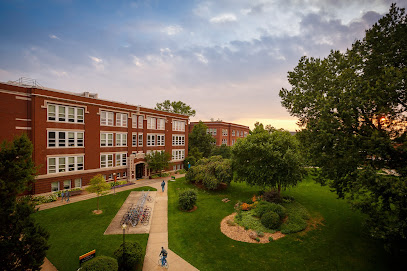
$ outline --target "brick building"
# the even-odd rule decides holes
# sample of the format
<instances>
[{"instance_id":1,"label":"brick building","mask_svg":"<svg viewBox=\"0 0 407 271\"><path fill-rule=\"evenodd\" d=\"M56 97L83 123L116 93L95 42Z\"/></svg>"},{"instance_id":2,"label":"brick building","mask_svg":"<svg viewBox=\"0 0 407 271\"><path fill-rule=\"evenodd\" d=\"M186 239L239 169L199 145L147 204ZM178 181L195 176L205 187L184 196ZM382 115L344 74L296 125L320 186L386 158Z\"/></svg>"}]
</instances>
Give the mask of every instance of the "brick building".
<instances>
[{"instance_id":1,"label":"brick building","mask_svg":"<svg viewBox=\"0 0 407 271\"><path fill-rule=\"evenodd\" d=\"M243 138L247 136L250 130L248 126L220 121L209 121L203 122L208 128L207 133L212 135L216 139L215 145L220 146L223 144L229 146L233 146L236 142L238 138ZM198 124L200 122L191 122L189 126L189 133L193 130L194 125Z\"/></svg>"},{"instance_id":2,"label":"brick building","mask_svg":"<svg viewBox=\"0 0 407 271\"><path fill-rule=\"evenodd\" d=\"M29 85L18 82L0 83L0 140L11 140L16 134L27 133L34 146L33 157L34 162L38 169L38 175L32 193L35 194L85 186L94 175L101 174L108 180L112 180L115 172L117 179L127 179L132 180L150 175L144 158L147 153L154 151L165 151L172 154L172 170L183 168L183 159L187 156L188 134L188 116L160 111L148 108L99 99L97 94L92 94L88 92L80 93L74 93L41 87L34 83Z\"/></svg>"}]
</instances>

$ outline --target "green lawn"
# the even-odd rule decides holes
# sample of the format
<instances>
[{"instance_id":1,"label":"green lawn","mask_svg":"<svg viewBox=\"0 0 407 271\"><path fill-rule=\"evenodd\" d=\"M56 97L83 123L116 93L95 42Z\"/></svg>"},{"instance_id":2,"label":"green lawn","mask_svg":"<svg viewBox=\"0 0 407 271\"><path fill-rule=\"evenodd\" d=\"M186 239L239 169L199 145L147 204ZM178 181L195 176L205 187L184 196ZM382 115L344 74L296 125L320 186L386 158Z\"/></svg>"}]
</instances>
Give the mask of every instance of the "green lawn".
<instances>
[{"instance_id":1,"label":"green lawn","mask_svg":"<svg viewBox=\"0 0 407 271\"><path fill-rule=\"evenodd\" d=\"M34 216L38 223L47 229L50 234L49 243L51 246L47 253L47 257L56 267L60 271L70 271L79 269L79 256L96 248L96 256L104 255L113 257L113 253L123 242L123 235L103 235L108 226L124 202L131 191L138 191L145 190L156 191L156 189L151 187L143 187L101 197L100 198L100 208L104 212L98 216L91 212L97 208L96 198L69 204L63 206L42 211L35 213ZM135 241L139 242L144 249L144 254L149 234L129 234L125 236L127 242L131 242Z\"/></svg>"},{"instance_id":2,"label":"green lawn","mask_svg":"<svg viewBox=\"0 0 407 271\"><path fill-rule=\"evenodd\" d=\"M323 224L316 229L305 233L290 234L279 240L266 244L250 244L232 240L221 233L220 228L220 222L226 216L234 212L233 206L239 200L246 200L260 189L233 182L227 190L216 192L199 191L196 211L191 213L181 212L177 205L177 194L185 188L193 186L185 182L184 178L169 183L169 248L202 271L207 270L391 270L391 260L384 250L382 244L367 237L364 233L362 225L363 218L361 214L351 209L345 201L337 199L335 194L329 191L329 187L322 187L309 177L295 188L285 191L284 195L290 195L307 208L313 218L324 218ZM227 203L220 201L227 196L231 201Z\"/></svg>"}]
</instances>

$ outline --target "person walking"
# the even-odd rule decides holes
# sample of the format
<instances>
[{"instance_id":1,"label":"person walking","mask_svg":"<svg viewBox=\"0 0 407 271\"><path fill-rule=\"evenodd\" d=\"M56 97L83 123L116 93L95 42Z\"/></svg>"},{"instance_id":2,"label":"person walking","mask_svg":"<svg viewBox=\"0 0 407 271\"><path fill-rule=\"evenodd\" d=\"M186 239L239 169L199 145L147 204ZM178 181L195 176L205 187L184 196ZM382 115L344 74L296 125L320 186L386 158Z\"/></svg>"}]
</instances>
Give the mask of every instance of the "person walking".
<instances>
[{"instance_id":1,"label":"person walking","mask_svg":"<svg viewBox=\"0 0 407 271\"><path fill-rule=\"evenodd\" d=\"M66 202L70 202L69 195L70 197L70 192L68 191L67 190L65 194L66 196Z\"/></svg>"},{"instance_id":2,"label":"person walking","mask_svg":"<svg viewBox=\"0 0 407 271\"><path fill-rule=\"evenodd\" d=\"M163 193L164 191L165 183L164 179L161 184L162 190Z\"/></svg>"},{"instance_id":3,"label":"person walking","mask_svg":"<svg viewBox=\"0 0 407 271\"><path fill-rule=\"evenodd\" d=\"M63 191L62 190L61 195L62 203L64 201L64 197L65 195Z\"/></svg>"}]
</instances>

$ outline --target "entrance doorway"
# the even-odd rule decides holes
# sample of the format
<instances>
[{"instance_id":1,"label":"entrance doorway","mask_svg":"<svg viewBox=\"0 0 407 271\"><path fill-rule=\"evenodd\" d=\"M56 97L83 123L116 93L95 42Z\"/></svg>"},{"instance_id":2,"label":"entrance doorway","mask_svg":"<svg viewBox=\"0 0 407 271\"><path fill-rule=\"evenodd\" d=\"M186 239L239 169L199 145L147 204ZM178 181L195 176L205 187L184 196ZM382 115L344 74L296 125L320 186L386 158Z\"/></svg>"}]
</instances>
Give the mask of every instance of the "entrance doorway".
<instances>
[{"instance_id":1,"label":"entrance doorway","mask_svg":"<svg viewBox=\"0 0 407 271\"><path fill-rule=\"evenodd\" d=\"M143 177L144 163L138 163L140 164L136 164L136 179L141 179Z\"/></svg>"}]
</instances>

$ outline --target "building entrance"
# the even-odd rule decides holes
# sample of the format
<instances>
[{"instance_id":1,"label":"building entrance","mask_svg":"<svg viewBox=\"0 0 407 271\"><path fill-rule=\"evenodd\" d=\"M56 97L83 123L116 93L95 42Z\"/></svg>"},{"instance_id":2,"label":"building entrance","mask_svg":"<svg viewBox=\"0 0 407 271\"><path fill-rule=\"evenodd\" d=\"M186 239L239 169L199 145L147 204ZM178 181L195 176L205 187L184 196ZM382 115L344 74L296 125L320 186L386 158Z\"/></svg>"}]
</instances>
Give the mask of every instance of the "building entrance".
<instances>
[{"instance_id":1,"label":"building entrance","mask_svg":"<svg viewBox=\"0 0 407 271\"><path fill-rule=\"evenodd\" d=\"M141 164L136 164L136 179L141 179L143 177L144 163L139 163Z\"/></svg>"}]
</instances>

